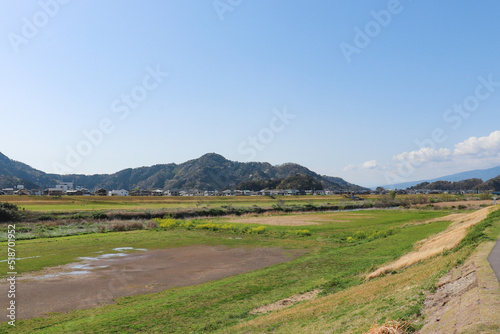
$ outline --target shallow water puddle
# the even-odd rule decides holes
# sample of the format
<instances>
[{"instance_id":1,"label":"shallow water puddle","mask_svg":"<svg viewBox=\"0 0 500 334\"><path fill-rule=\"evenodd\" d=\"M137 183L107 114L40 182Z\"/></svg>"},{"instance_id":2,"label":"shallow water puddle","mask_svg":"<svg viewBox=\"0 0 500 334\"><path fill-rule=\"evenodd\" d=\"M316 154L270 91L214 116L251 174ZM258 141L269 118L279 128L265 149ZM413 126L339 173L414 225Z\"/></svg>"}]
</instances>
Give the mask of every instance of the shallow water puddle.
<instances>
[{"instance_id":1,"label":"shallow water puddle","mask_svg":"<svg viewBox=\"0 0 500 334\"><path fill-rule=\"evenodd\" d=\"M112 250L120 253L107 253L92 257L81 257L77 258L82 262L64 265L61 269L54 273L53 274L54 269L50 274L35 276L37 275L25 275L25 278L37 280L40 280L56 278L64 276L76 276L90 274L94 270L108 268L108 264L104 265L99 261L106 260L111 261L116 260L113 258L122 258L132 254L125 251L147 251L147 249L130 247L119 247ZM30 258L41 257L39 256L27 257ZM98 251L97 253L102 253L105 251ZM27 258L19 258L23 260Z\"/></svg>"}]
</instances>

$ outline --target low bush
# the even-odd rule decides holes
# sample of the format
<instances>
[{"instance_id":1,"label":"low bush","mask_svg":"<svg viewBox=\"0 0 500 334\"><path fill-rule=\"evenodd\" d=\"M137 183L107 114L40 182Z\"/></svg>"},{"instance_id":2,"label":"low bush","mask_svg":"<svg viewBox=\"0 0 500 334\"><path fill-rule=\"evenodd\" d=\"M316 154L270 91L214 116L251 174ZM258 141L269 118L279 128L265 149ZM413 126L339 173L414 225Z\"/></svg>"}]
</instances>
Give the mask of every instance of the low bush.
<instances>
[{"instance_id":1,"label":"low bush","mask_svg":"<svg viewBox=\"0 0 500 334\"><path fill-rule=\"evenodd\" d=\"M351 243L365 241L372 241L381 238L385 238L398 232L398 229L394 228L390 228L382 231L378 230L359 230L352 233L341 235L340 240L344 242Z\"/></svg>"},{"instance_id":2,"label":"low bush","mask_svg":"<svg viewBox=\"0 0 500 334\"><path fill-rule=\"evenodd\" d=\"M157 224L158 228L167 229L181 228L187 230L206 230L215 232L219 232L224 231L243 234L263 234L267 232L266 226L251 227L245 226L239 226L236 224L221 224L206 222L198 220L185 220L187 221L172 219L174 218L167 218L163 219L154 219L153 223Z\"/></svg>"},{"instance_id":3,"label":"low bush","mask_svg":"<svg viewBox=\"0 0 500 334\"><path fill-rule=\"evenodd\" d=\"M149 229L154 229L158 228L158 223L157 223L153 221L149 221L146 225L146 228Z\"/></svg>"},{"instance_id":4,"label":"low bush","mask_svg":"<svg viewBox=\"0 0 500 334\"><path fill-rule=\"evenodd\" d=\"M43 214L39 216L38 215L38 220L41 221L47 221L54 220L57 218L54 215L50 214Z\"/></svg>"},{"instance_id":5,"label":"low bush","mask_svg":"<svg viewBox=\"0 0 500 334\"><path fill-rule=\"evenodd\" d=\"M0 222L7 222L16 221L20 220L20 216L18 207L15 205L10 203L4 202L0 202Z\"/></svg>"},{"instance_id":6,"label":"low bush","mask_svg":"<svg viewBox=\"0 0 500 334\"><path fill-rule=\"evenodd\" d=\"M82 212L81 212L74 214L68 217L71 219L78 220L89 219L90 217L90 215L86 213Z\"/></svg>"},{"instance_id":7,"label":"low bush","mask_svg":"<svg viewBox=\"0 0 500 334\"><path fill-rule=\"evenodd\" d=\"M92 218L94 219L101 220L108 219L108 218L107 214L106 214L102 212L93 212L92 214Z\"/></svg>"},{"instance_id":8,"label":"low bush","mask_svg":"<svg viewBox=\"0 0 500 334\"><path fill-rule=\"evenodd\" d=\"M266 230L266 227L264 226L258 226L260 227L256 227L251 229L251 233L259 234L263 234Z\"/></svg>"},{"instance_id":9,"label":"low bush","mask_svg":"<svg viewBox=\"0 0 500 334\"><path fill-rule=\"evenodd\" d=\"M179 224L177 220L170 218L166 218L168 219L158 220L154 220L159 223L159 227L161 228L168 229L175 228L173 227L179 226Z\"/></svg>"},{"instance_id":10,"label":"low bush","mask_svg":"<svg viewBox=\"0 0 500 334\"><path fill-rule=\"evenodd\" d=\"M309 230L305 229L301 230L296 230L296 234L300 236L310 236L311 234L311 232Z\"/></svg>"},{"instance_id":11,"label":"low bush","mask_svg":"<svg viewBox=\"0 0 500 334\"><path fill-rule=\"evenodd\" d=\"M125 231L140 230L144 228L144 227L143 223L139 222L133 222L129 223L121 222L116 222L118 223L114 223L110 226L110 230L113 231Z\"/></svg>"}]
</instances>

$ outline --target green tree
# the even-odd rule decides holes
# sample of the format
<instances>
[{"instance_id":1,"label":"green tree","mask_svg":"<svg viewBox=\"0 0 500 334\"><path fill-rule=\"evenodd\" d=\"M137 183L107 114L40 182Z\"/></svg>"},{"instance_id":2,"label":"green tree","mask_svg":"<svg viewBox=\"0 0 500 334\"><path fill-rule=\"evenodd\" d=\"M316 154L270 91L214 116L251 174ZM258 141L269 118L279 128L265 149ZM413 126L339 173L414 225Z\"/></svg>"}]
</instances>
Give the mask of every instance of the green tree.
<instances>
[{"instance_id":1,"label":"green tree","mask_svg":"<svg viewBox=\"0 0 500 334\"><path fill-rule=\"evenodd\" d=\"M500 176L498 176L488 181L487 182L490 188L495 191L500 191Z\"/></svg>"},{"instance_id":2,"label":"green tree","mask_svg":"<svg viewBox=\"0 0 500 334\"><path fill-rule=\"evenodd\" d=\"M488 200L492 199L492 198L491 194L487 191L483 191L479 196L480 199L483 200Z\"/></svg>"},{"instance_id":3,"label":"green tree","mask_svg":"<svg viewBox=\"0 0 500 334\"><path fill-rule=\"evenodd\" d=\"M6 202L2 203L0 201L0 222L5 222L16 221L20 219L20 215L18 211L18 207L16 205L9 203Z\"/></svg>"}]
</instances>

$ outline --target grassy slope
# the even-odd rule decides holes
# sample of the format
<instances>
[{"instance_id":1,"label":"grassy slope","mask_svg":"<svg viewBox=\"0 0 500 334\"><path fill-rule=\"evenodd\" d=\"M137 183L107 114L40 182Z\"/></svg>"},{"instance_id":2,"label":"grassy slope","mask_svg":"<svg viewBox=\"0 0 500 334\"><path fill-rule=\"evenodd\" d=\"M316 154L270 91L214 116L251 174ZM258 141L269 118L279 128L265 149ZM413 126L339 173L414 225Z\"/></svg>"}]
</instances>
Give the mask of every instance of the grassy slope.
<instances>
[{"instance_id":1,"label":"grassy slope","mask_svg":"<svg viewBox=\"0 0 500 334\"><path fill-rule=\"evenodd\" d=\"M468 237L457 251L449 252L442 256L438 256L392 275L385 276L328 296L307 302L248 321L220 331L224 333L260 333L272 330L275 333L359 333L367 331L373 323L383 324L385 320L416 320L417 324L425 322L420 316L423 300L426 292L433 291L437 279L456 265L462 264L469 255L476 250L477 244L483 240L489 241L490 249L493 243L500 235L500 209L489 216L490 224L486 221L470 231ZM487 322L492 320L498 324L498 314L488 314L494 318L488 319L485 311L482 321ZM499 327L495 327L492 331L483 329L485 333L497 333ZM478 328L483 326L477 323ZM486 225L486 230L481 233Z\"/></svg>"},{"instance_id":2,"label":"grassy slope","mask_svg":"<svg viewBox=\"0 0 500 334\"><path fill-rule=\"evenodd\" d=\"M468 254L465 249L458 252L435 258L395 274L386 276L315 300L299 304L294 307L275 312L240 324L223 330L224 333L260 333L270 331L277 333L360 333L368 330L373 323L382 323L386 320L398 319L403 320L412 320L419 314L421 308L420 304L424 297L423 292L432 289L437 277L452 268L457 260Z\"/></svg>"},{"instance_id":3,"label":"grassy slope","mask_svg":"<svg viewBox=\"0 0 500 334\"><path fill-rule=\"evenodd\" d=\"M25 260L25 270L32 270L41 262L52 265L66 263L78 256L88 255L102 247L109 249L119 246L128 246L152 248L160 248L196 244L215 244L281 247L291 249L308 249L308 253L289 262L215 281L189 287L171 289L155 294L133 296L119 299L117 304L63 314L54 315L50 317L19 321L16 329L20 332L39 332L43 333L68 332L102 333L107 332L134 333L140 330L150 332L174 332L179 333L221 330L255 318L248 313L252 308L284 298L294 294L320 287L331 293L361 283L360 275L373 267L398 257L410 250L415 242L447 228L448 222L439 222L423 225L404 227L396 234L369 242L354 244L339 243L332 236L340 231L353 232L362 228L375 228L384 229L414 220L428 219L445 214L441 212L393 211L364 211L365 219L357 219L351 223L333 223L309 227L316 229L311 237L289 236L281 239L272 234L245 236L243 240L228 239L228 235L209 232L176 230L159 232L145 231L130 233L114 233L52 239L31 240L19 244L20 257L41 254L42 258ZM51 258L50 252L58 255ZM269 227L278 229L285 227Z\"/></svg>"}]
</instances>

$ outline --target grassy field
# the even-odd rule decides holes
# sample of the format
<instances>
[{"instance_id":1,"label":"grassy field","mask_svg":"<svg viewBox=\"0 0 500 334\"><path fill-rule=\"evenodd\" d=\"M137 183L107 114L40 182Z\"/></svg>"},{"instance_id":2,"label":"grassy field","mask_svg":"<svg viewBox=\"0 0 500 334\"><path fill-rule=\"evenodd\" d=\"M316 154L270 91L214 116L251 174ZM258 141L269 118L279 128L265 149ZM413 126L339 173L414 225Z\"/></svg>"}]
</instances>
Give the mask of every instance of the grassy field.
<instances>
[{"instance_id":1,"label":"grassy field","mask_svg":"<svg viewBox=\"0 0 500 334\"><path fill-rule=\"evenodd\" d=\"M64 264L97 251L112 252L112 248L127 246L139 248L155 249L203 244L212 245L267 247L282 247L286 249L307 249L311 252L326 247L327 249L343 247L348 236L359 231L385 231L412 222L421 221L446 215L445 211L389 210L369 210L352 213L348 212L320 213L300 215L314 220L321 216L322 224L297 227L289 226L267 226L264 234L249 234L230 231L221 231L217 232L201 230L188 230L181 228L130 231L121 233L100 233L58 238L39 238L32 240L18 240L17 245L17 257L28 258L18 262L17 269L19 273L30 271L39 270L44 267ZM226 218L193 220L194 222L211 223L218 225L230 224L239 218L224 217ZM312 236L304 237L297 235L296 230L309 230ZM246 227L251 228L262 226L262 224L242 224L240 228ZM0 254L0 260L5 260L8 254ZM239 236L243 239L234 239L233 236Z\"/></svg>"},{"instance_id":2,"label":"grassy field","mask_svg":"<svg viewBox=\"0 0 500 334\"><path fill-rule=\"evenodd\" d=\"M45 212L56 212L110 210L134 210L179 209L197 208L208 207L213 208L230 206L239 207L246 207L257 206L269 208L281 201L287 206L308 204L319 205L343 205L362 204L363 202L372 203L389 199L388 195L371 195L357 196L365 201L355 201L347 197L339 195L323 196L278 196L274 197L266 196L230 196L226 197L190 196L179 196L175 197L165 196L156 197L152 196L143 197L139 196L116 197L102 196L63 196L59 197L37 196L0 196L0 201L12 203L26 210ZM396 201L422 204L464 200L466 196L460 195L440 194L442 195L396 195Z\"/></svg>"},{"instance_id":3,"label":"grassy field","mask_svg":"<svg viewBox=\"0 0 500 334\"><path fill-rule=\"evenodd\" d=\"M255 205L269 207L276 203L278 199L283 200L286 205L311 203L316 204L328 203L353 202L341 196L281 196L274 199L267 196L253 196L209 197L183 196L171 197L167 196L151 197L131 196L127 197L91 196L66 196L58 197L36 196L0 196L0 201L3 201L15 204L27 210L48 212L53 211L71 211L94 210L137 210L171 208L180 208L219 207L230 205L241 207L246 207Z\"/></svg>"},{"instance_id":4,"label":"grassy field","mask_svg":"<svg viewBox=\"0 0 500 334\"><path fill-rule=\"evenodd\" d=\"M415 242L446 229L450 222L439 221L426 224L408 224L446 215L445 211L403 210L371 210L355 212L315 213L309 217L312 221L319 220L320 224L301 226L266 225L265 232L258 234L242 232L241 225L250 228L261 226L256 224L232 222L232 218L207 219L195 221L198 225L209 224L220 226L232 224L240 226L237 230L185 228L181 223L165 228L127 232L101 233L69 237L40 239L20 241L17 246L18 256L25 259L18 262L17 272L33 271L76 261L78 257L90 256L97 251L113 252L113 248L128 246L151 249L197 245L225 245L231 247L279 247L289 251L300 250L307 253L290 261L262 269L194 286L170 289L159 293L121 298L116 304L27 320L18 320L16 327L17 332L66 333L102 333L106 332L133 333L140 331L153 333L162 332L178 333L226 331L231 332L244 332L261 317L249 313L253 308L271 303L289 296L320 288L324 297L333 295L351 287L362 286L363 276L370 270L410 251ZM410 318L414 315L413 304L402 305L398 314L405 315ZM310 236L294 233L298 229L310 231ZM372 319L367 318L359 326L371 325ZM283 324L279 322L270 324L266 329ZM254 331L261 332L263 328L258 325ZM7 330L7 325L2 323L2 330ZM308 323L307 318L301 326Z\"/></svg>"}]
</instances>

